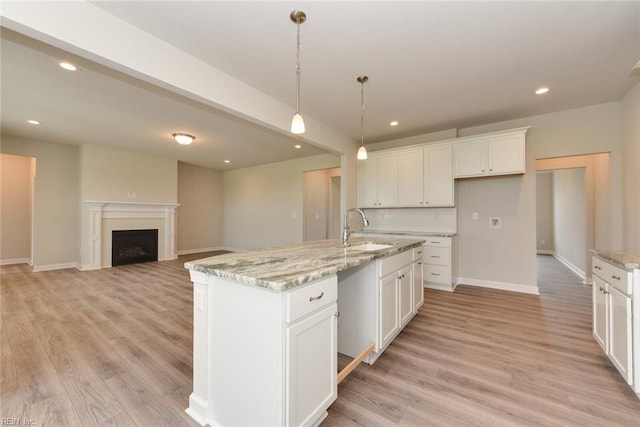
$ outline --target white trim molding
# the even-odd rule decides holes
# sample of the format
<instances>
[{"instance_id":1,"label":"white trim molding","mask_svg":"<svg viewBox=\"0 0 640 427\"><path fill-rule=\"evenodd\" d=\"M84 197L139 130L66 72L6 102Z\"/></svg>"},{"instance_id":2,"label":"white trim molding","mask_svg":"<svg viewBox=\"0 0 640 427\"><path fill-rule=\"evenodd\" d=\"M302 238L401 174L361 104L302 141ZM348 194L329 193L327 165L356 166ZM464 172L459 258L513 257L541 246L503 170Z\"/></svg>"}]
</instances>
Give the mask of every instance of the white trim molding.
<instances>
[{"instance_id":1,"label":"white trim molding","mask_svg":"<svg viewBox=\"0 0 640 427\"><path fill-rule=\"evenodd\" d=\"M556 252L554 252L553 255L556 259L569 269L574 273L580 277L583 281L586 280L586 276L584 271L568 260L560 255Z\"/></svg>"},{"instance_id":2,"label":"white trim molding","mask_svg":"<svg viewBox=\"0 0 640 427\"><path fill-rule=\"evenodd\" d=\"M10 259L0 260L0 265L6 265L23 264L27 264L31 265L31 260L28 258L20 258L16 259Z\"/></svg>"},{"instance_id":3,"label":"white trim molding","mask_svg":"<svg viewBox=\"0 0 640 427\"><path fill-rule=\"evenodd\" d=\"M175 231L176 226L175 213L178 204L166 203L91 201L83 201L82 216L83 223L81 240L82 256L80 270L92 270L102 268L102 244L103 237L102 222L106 219L158 219L162 220L162 227L159 231L159 239L164 239L159 246L158 261L177 259L175 242L176 238Z\"/></svg>"},{"instance_id":4,"label":"white trim molding","mask_svg":"<svg viewBox=\"0 0 640 427\"><path fill-rule=\"evenodd\" d=\"M530 294L539 295L539 288L536 286L531 286L527 285L510 283L493 281L489 281L462 277L458 277L457 285L466 285L496 289Z\"/></svg>"}]
</instances>

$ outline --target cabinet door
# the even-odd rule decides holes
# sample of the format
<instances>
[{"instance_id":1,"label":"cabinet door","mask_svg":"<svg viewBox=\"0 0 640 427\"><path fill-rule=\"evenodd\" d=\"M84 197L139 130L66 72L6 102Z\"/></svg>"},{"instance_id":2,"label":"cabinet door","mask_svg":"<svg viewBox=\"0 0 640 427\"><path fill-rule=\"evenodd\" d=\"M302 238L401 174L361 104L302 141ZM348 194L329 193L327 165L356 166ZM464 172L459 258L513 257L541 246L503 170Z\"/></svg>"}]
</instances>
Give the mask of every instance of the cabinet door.
<instances>
[{"instance_id":1,"label":"cabinet door","mask_svg":"<svg viewBox=\"0 0 640 427\"><path fill-rule=\"evenodd\" d=\"M423 271L423 261L419 260L412 264L413 272L412 270L413 287L413 291L414 295L413 300L413 308L414 312L417 312L419 308L423 305L424 299Z\"/></svg>"},{"instance_id":2,"label":"cabinet door","mask_svg":"<svg viewBox=\"0 0 640 427\"><path fill-rule=\"evenodd\" d=\"M423 177L423 150L419 149L398 153L398 206L403 207L414 207L424 206Z\"/></svg>"},{"instance_id":3,"label":"cabinet door","mask_svg":"<svg viewBox=\"0 0 640 427\"><path fill-rule=\"evenodd\" d=\"M632 322L631 299L612 286L608 286L609 309L608 313L609 325L609 358L619 371L628 384L632 384Z\"/></svg>"},{"instance_id":4,"label":"cabinet door","mask_svg":"<svg viewBox=\"0 0 640 427\"><path fill-rule=\"evenodd\" d=\"M398 285L397 274L391 274L385 278L381 279L379 293L380 314L379 321L379 347L381 348L388 344L395 335L399 328L398 301Z\"/></svg>"},{"instance_id":5,"label":"cabinet door","mask_svg":"<svg viewBox=\"0 0 640 427\"><path fill-rule=\"evenodd\" d=\"M608 354L609 350L607 345L608 341L607 331L608 329L608 315L607 311L606 284L602 279L594 275L592 288L593 298L593 336L604 352Z\"/></svg>"},{"instance_id":6,"label":"cabinet door","mask_svg":"<svg viewBox=\"0 0 640 427\"><path fill-rule=\"evenodd\" d=\"M377 159L371 155L368 160L359 160L358 163L358 202L359 207L377 207Z\"/></svg>"},{"instance_id":7,"label":"cabinet door","mask_svg":"<svg viewBox=\"0 0 640 427\"><path fill-rule=\"evenodd\" d=\"M398 207L398 173L397 152L377 156L377 207Z\"/></svg>"},{"instance_id":8,"label":"cabinet door","mask_svg":"<svg viewBox=\"0 0 640 427\"><path fill-rule=\"evenodd\" d=\"M399 304L400 326L403 327L410 320L413 313L413 306L412 302L413 296L413 283L411 274L412 266L410 265L402 269L399 273L398 279L399 295Z\"/></svg>"},{"instance_id":9,"label":"cabinet door","mask_svg":"<svg viewBox=\"0 0 640 427\"><path fill-rule=\"evenodd\" d=\"M454 177L457 178L486 175L486 147L485 145L486 139L483 139L461 142L454 144L453 152L454 160Z\"/></svg>"},{"instance_id":10,"label":"cabinet door","mask_svg":"<svg viewBox=\"0 0 640 427\"><path fill-rule=\"evenodd\" d=\"M487 144L488 158L488 174L493 175L516 174L525 172L525 140L524 135L508 135L506 136L498 136L490 137Z\"/></svg>"},{"instance_id":11,"label":"cabinet door","mask_svg":"<svg viewBox=\"0 0 640 427\"><path fill-rule=\"evenodd\" d=\"M315 314L286 328L286 409L286 426L292 426L305 425L316 422L337 397L337 304L333 303Z\"/></svg>"},{"instance_id":12,"label":"cabinet door","mask_svg":"<svg viewBox=\"0 0 640 427\"><path fill-rule=\"evenodd\" d=\"M431 148L424 150L424 181L423 185L425 206L435 207L444 206L454 206L454 189L453 166L453 149L451 145Z\"/></svg>"}]
</instances>

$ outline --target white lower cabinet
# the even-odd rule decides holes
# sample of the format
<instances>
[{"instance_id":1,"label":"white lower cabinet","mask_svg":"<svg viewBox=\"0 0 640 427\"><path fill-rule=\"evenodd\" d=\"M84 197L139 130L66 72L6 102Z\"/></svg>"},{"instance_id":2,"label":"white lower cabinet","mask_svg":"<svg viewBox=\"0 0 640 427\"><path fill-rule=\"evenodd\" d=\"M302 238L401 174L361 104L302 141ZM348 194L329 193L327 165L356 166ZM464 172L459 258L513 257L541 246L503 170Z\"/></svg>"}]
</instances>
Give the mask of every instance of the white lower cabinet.
<instances>
[{"instance_id":1,"label":"white lower cabinet","mask_svg":"<svg viewBox=\"0 0 640 427\"><path fill-rule=\"evenodd\" d=\"M340 314L338 321L338 352L355 358L373 342L374 350L364 359L365 363L373 364L386 348L415 315L424 298L420 271L414 275L416 269L420 270L422 259L422 247L414 249L380 259L369 265L338 273L339 286L338 307Z\"/></svg>"},{"instance_id":2,"label":"white lower cabinet","mask_svg":"<svg viewBox=\"0 0 640 427\"><path fill-rule=\"evenodd\" d=\"M456 236L447 237L439 236L426 237L423 249L424 249L423 262L424 286L430 288L448 291L454 291L457 279L456 257L457 259Z\"/></svg>"},{"instance_id":3,"label":"white lower cabinet","mask_svg":"<svg viewBox=\"0 0 640 427\"><path fill-rule=\"evenodd\" d=\"M628 384L639 394L640 386L638 379L639 375L636 371L634 379L634 345L635 345L635 359L640 361L640 343L638 343L638 330L634 331L634 315L633 296L634 290L632 274L594 256L592 263L593 273L593 335L595 339ZM639 328L637 319L635 328ZM640 369L639 365L635 369Z\"/></svg>"},{"instance_id":4,"label":"white lower cabinet","mask_svg":"<svg viewBox=\"0 0 640 427\"><path fill-rule=\"evenodd\" d=\"M328 407L337 397L337 384L336 380L337 364L337 305L335 302L314 314L299 321L286 328L286 400L287 405L286 414L286 426L292 426L311 425L321 418Z\"/></svg>"}]
</instances>

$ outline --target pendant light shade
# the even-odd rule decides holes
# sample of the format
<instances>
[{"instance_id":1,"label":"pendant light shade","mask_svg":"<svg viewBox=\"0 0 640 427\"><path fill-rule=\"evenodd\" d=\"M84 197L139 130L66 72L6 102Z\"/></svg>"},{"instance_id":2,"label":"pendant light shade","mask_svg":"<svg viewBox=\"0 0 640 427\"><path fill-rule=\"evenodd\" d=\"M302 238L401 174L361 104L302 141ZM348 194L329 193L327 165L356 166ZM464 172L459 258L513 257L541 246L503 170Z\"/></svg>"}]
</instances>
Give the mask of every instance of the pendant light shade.
<instances>
[{"instance_id":1,"label":"pendant light shade","mask_svg":"<svg viewBox=\"0 0 640 427\"><path fill-rule=\"evenodd\" d=\"M296 67L296 112L292 118L291 127L291 132L294 134L301 134L305 133L305 127L304 120L299 111L300 95L300 25L306 21L306 15L303 11L293 10L290 14L290 19L297 25L297 39L296 43L297 51L296 58L297 56Z\"/></svg>"},{"instance_id":2,"label":"pendant light shade","mask_svg":"<svg viewBox=\"0 0 640 427\"><path fill-rule=\"evenodd\" d=\"M361 85L361 145L357 153L357 160L367 160L367 152L364 146L364 85L368 80L368 76L360 76L356 79Z\"/></svg>"}]
</instances>

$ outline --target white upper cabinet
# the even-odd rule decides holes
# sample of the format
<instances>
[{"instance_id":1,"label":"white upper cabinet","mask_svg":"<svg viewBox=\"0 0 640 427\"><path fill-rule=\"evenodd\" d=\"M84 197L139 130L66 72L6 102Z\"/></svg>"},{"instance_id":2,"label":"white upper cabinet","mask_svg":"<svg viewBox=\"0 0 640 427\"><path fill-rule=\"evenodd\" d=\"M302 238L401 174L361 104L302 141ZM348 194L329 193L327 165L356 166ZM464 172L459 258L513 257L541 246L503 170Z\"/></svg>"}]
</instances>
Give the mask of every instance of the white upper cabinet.
<instances>
[{"instance_id":1,"label":"white upper cabinet","mask_svg":"<svg viewBox=\"0 0 640 427\"><path fill-rule=\"evenodd\" d=\"M379 154L371 153L367 160L358 160L358 182L359 206L372 208L391 207L398 207L398 157L396 152L383 152Z\"/></svg>"},{"instance_id":2,"label":"white upper cabinet","mask_svg":"<svg viewBox=\"0 0 640 427\"><path fill-rule=\"evenodd\" d=\"M460 178L497 175L521 174L525 173L525 133L527 128L521 128L508 133L492 134L469 138L454 144L453 153L453 173L455 178Z\"/></svg>"},{"instance_id":3,"label":"white upper cabinet","mask_svg":"<svg viewBox=\"0 0 640 427\"><path fill-rule=\"evenodd\" d=\"M433 207L454 206L454 183L452 171L452 148L451 144L422 148L398 152L398 207Z\"/></svg>"}]
</instances>

